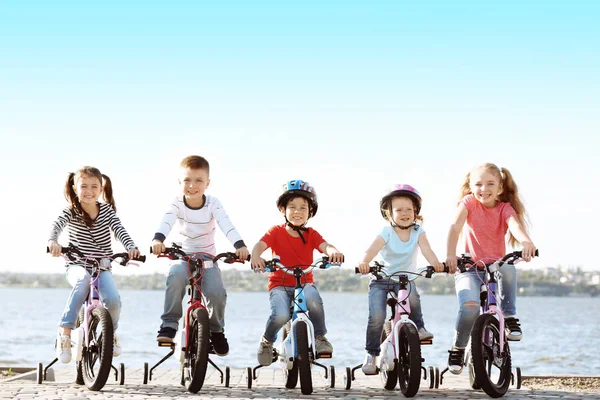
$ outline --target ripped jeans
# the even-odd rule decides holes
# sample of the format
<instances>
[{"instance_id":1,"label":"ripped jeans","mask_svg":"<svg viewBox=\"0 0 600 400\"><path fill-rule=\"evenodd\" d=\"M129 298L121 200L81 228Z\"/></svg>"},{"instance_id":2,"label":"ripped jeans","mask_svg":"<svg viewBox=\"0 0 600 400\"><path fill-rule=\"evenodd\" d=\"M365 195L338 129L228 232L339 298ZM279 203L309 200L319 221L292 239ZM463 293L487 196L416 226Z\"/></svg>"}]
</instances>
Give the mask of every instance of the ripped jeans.
<instances>
[{"instance_id":1,"label":"ripped jeans","mask_svg":"<svg viewBox=\"0 0 600 400\"><path fill-rule=\"evenodd\" d=\"M486 272L481 270L470 269L463 273L456 272L455 277L455 287L459 303L459 308L455 326L454 347L463 348L467 346L474 321L480 314L480 289L482 280L486 278ZM517 290L516 269L513 264L504 264L500 269L503 278L498 282L499 292L503 294L503 299L497 299L505 317L516 316L516 294Z\"/></svg>"}]
</instances>

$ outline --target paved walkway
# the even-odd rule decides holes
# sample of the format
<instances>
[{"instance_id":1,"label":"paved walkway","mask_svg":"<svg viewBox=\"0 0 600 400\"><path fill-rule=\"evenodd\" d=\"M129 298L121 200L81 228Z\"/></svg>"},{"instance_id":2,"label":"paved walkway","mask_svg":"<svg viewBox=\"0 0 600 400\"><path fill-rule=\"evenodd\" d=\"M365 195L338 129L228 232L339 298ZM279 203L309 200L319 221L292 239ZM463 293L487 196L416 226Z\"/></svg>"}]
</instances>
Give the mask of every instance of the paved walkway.
<instances>
[{"instance_id":1,"label":"paved walkway","mask_svg":"<svg viewBox=\"0 0 600 400\"><path fill-rule=\"evenodd\" d=\"M383 389L379 376L365 376L358 370L349 390L344 389L344 370L336 370L335 387L330 389L330 381L324 378L324 371L319 368L313 368L313 395L303 396L298 389L284 389L283 373L279 370L270 368L260 369L257 379L252 381L252 388L248 389L247 369L231 369L229 387L225 387L218 372L210 366L204 386L198 394L189 393L180 384L180 375L177 369L156 369L150 382L143 384L144 372L142 368L126 368L125 373L125 385L119 385L113 374L102 391L98 392L88 391L85 387L74 384L75 376L75 367L58 367L50 372L47 380L41 384L37 384L35 372L24 374L19 377L0 381L0 399L76 400L81 399L129 399L133 400L158 399L180 399L194 397L213 399L249 399L282 398L356 399L379 398L404 398L399 390L389 391ZM469 388L467 375L464 373L458 377L445 373L443 383L438 389L429 389L429 381L422 381L420 390L415 398L424 399L489 399L487 395L481 391L474 391ZM503 399L599 399L599 393L574 393L555 391L533 391L526 388L517 389L513 385Z\"/></svg>"}]
</instances>

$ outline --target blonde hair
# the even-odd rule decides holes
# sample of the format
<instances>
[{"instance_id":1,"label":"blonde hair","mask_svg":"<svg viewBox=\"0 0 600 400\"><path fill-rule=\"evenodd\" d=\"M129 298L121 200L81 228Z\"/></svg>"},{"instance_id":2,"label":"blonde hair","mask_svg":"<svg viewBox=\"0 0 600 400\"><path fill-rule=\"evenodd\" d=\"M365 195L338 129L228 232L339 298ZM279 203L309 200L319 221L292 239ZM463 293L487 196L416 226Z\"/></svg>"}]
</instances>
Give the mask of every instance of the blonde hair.
<instances>
[{"instance_id":1,"label":"blonde hair","mask_svg":"<svg viewBox=\"0 0 600 400\"><path fill-rule=\"evenodd\" d=\"M85 166L74 172L69 173L64 188L65 199L69 202L69 206L72 211L74 216L82 218L86 225L90 228L93 224L93 220L89 214L82 208L79 199L75 193L74 186L77 178L83 175L88 177L97 178L102 186L102 190L104 202L110 204L116 212L116 205L113 196L112 184L110 178L106 175L102 174L97 168L89 166Z\"/></svg>"},{"instance_id":2,"label":"blonde hair","mask_svg":"<svg viewBox=\"0 0 600 400\"><path fill-rule=\"evenodd\" d=\"M469 194L473 194L470 188L471 173L483 169L488 172L497 177L500 183L501 188L501 192L498 199L503 202L510 203L517 215L516 218L525 230L529 225L526 211L518 191L518 187L513 178L511 173L505 168L500 168L496 165L492 163L485 163L474 168L466 175L460 190L460 199ZM518 242L514 236L509 231L509 243L512 247Z\"/></svg>"}]
</instances>

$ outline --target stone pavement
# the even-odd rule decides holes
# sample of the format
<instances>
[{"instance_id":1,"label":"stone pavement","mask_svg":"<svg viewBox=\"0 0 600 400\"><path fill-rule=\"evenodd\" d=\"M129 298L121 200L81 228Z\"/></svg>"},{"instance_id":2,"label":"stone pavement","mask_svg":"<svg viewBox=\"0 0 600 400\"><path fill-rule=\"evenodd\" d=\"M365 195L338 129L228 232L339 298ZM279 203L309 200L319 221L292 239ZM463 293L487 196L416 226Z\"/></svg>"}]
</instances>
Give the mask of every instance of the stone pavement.
<instances>
[{"instance_id":1,"label":"stone pavement","mask_svg":"<svg viewBox=\"0 0 600 400\"><path fill-rule=\"evenodd\" d=\"M400 390L388 391L383 389L379 376L365 376L358 370L350 390L344 389L344 369L336 369L335 388L329 388L330 382L324 378L324 369L313 367L313 394L309 396L302 395L299 388L293 389L285 389L282 371L272 368L260 368L257 379L252 381L252 388L248 389L247 369L231 369L229 387L225 387L220 375L215 369L209 366L205 383L200 392L196 394L189 393L180 384L179 370L158 368L154 371L152 379L148 384L143 384L144 370L140 368L125 368L125 385L119 385L113 374L101 392L93 392L73 383L75 379L75 367L60 367L54 368L48 379L41 384L37 384L35 371L10 379L0 380L0 399L39 399L43 400L118 399L144 400L149 399L180 399L200 396L200 398L217 399L311 398L330 399L404 398ZM467 375L464 371L460 377L445 373L443 383L438 389L429 389L429 381L421 380L421 387L415 398L424 399L489 399L485 392L470 390ZM599 399L599 393L574 393L555 391L533 391L526 388L517 389L512 385L503 399Z\"/></svg>"}]
</instances>

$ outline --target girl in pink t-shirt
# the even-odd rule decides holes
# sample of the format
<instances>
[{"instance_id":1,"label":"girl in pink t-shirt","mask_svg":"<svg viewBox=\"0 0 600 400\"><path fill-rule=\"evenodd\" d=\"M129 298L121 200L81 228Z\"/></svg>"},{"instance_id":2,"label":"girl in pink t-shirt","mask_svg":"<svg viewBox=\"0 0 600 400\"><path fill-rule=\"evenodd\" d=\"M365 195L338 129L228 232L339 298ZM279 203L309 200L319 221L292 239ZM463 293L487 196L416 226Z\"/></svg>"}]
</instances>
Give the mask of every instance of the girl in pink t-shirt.
<instances>
[{"instance_id":1,"label":"girl in pink t-shirt","mask_svg":"<svg viewBox=\"0 0 600 400\"><path fill-rule=\"evenodd\" d=\"M504 256L506 252L506 233L509 233L509 245L514 246L518 241L523 247L523 261L530 261L534 255L536 248L527 233L525 217L526 213L518 192L517 186L508 170L489 163L477 167L467 174L461 188L461 199L459 203L456 218L450 228L447 241L447 263L451 273L456 272L458 258L456 254L457 245L461 230L465 240L464 253L470 253L473 260L491 263ZM485 278L485 271L472 268L466 272L455 275L455 287L460 306L457 316L453 347L449 352L448 369L455 374L461 374L464 363L464 350L468 342L473 324L479 313L479 292L481 280ZM509 340L521 341L522 333L516 314L516 270L514 264L504 264L500 269L502 276L501 284L504 297L501 301L501 306L505 316L506 332Z\"/></svg>"}]
</instances>

